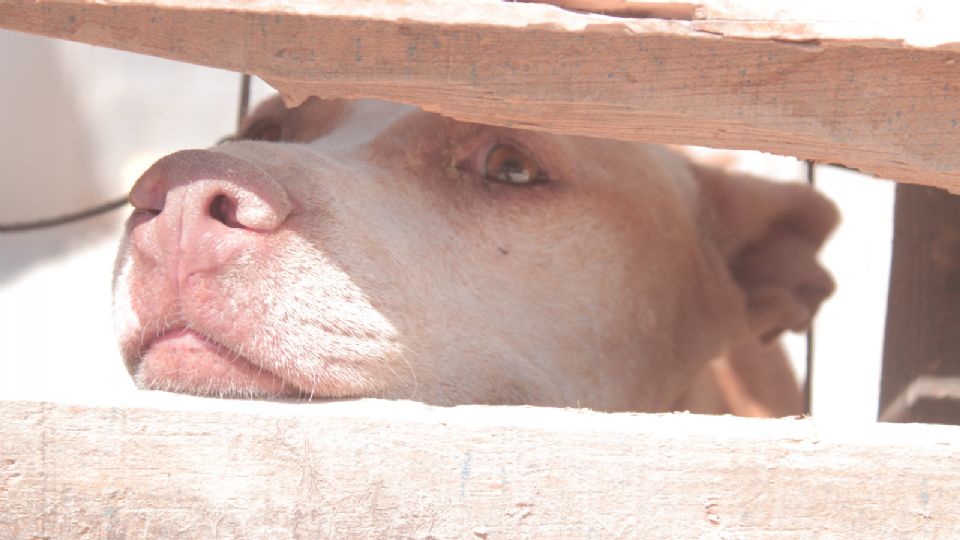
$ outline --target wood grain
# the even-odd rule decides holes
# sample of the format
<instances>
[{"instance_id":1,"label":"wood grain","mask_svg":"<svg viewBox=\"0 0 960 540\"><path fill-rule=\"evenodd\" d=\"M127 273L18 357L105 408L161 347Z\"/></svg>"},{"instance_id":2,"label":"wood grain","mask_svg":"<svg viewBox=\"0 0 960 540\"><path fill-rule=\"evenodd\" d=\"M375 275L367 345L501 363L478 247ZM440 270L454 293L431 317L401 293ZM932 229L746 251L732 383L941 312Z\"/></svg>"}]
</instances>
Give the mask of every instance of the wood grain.
<instances>
[{"instance_id":1,"label":"wood grain","mask_svg":"<svg viewBox=\"0 0 960 540\"><path fill-rule=\"evenodd\" d=\"M781 13L756 2L717 14L740 19L709 18L720 2L697 3L690 20L613 17L565 10L550 5L477 0L457 4L435 0L380 3L207 0L203 2L124 0L0 0L0 27L117 48L260 75L296 103L308 97L374 97L411 103L464 120L585 135L730 148L748 148L850 166L879 176L960 190L960 56L954 26L946 25L936 2L913 2L909 9L861 7L860 12L837 7L840 18L806 8L787 9L781 22L771 16ZM682 11L687 4L654 3Z\"/></svg>"},{"instance_id":2,"label":"wood grain","mask_svg":"<svg viewBox=\"0 0 960 540\"><path fill-rule=\"evenodd\" d=\"M880 398L881 421L930 422L960 424L960 306L960 197L931 187L901 185L897 187L894 225L893 256L890 279Z\"/></svg>"},{"instance_id":3,"label":"wood grain","mask_svg":"<svg viewBox=\"0 0 960 540\"><path fill-rule=\"evenodd\" d=\"M768 537L947 538L960 536L960 427L882 424L863 429L832 428L805 420L765 420L687 415L605 414L574 410L469 406L443 409L407 402L364 401L305 405L191 399L148 407L102 408L21 402L0 402L0 537L7 538L240 538L587 538Z\"/></svg>"}]
</instances>

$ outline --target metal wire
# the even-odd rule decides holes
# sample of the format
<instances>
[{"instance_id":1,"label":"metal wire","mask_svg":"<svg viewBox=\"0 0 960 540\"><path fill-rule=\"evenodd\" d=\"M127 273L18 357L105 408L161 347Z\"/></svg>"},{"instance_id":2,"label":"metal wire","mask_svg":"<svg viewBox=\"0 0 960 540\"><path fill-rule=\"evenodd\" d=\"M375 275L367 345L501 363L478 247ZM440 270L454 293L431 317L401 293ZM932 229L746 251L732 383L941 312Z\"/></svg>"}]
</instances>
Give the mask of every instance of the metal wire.
<instances>
[{"instance_id":1,"label":"metal wire","mask_svg":"<svg viewBox=\"0 0 960 540\"><path fill-rule=\"evenodd\" d=\"M104 203L97 206L72 213L50 218L14 223L0 224L0 233L5 233L24 232L63 225L78 221L96 216L124 206L128 203L127 195Z\"/></svg>"},{"instance_id":2,"label":"metal wire","mask_svg":"<svg viewBox=\"0 0 960 540\"><path fill-rule=\"evenodd\" d=\"M813 321L811 321L810 326L806 333L806 371L803 388L803 413L808 416L812 414L812 388L814 368L814 348L815 342ZM811 187L816 185L816 162L812 160L806 160L806 181Z\"/></svg>"},{"instance_id":3,"label":"metal wire","mask_svg":"<svg viewBox=\"0 0 960 540\"><path fill-rule=\"evenodd\" d=\"M237 132L239 133L241 127L244 120L248 114L251 89L251 75L247 74L241 74L241 84L238 107L237 122Z\"/></svg>"}]
</instances>

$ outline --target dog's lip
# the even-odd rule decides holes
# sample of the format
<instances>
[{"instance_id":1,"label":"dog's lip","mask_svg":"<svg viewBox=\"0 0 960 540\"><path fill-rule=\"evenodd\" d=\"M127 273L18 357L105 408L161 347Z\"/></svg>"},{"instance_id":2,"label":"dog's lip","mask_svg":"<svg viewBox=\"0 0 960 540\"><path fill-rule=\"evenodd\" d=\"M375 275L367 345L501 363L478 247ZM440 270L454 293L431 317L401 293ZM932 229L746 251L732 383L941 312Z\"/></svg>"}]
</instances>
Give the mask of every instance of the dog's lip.
<instances>
[{"instance_id":1,"label":"dog's lip","mask_svg":"<svg viewBox=\"0 0 960 540\"><path fill-rule=\"evenodd\" d=\"M160 371L163 379L180 378L179 372L188 371L189 375L182 377L189 381L178 386L188 393L203 392L204 388L215 388L219 382L230 388L238 375L243 379L242 386L276 397L292 397L301 395L300 388L250 357L241 354L221 341L187 326L178 325L160 330L143 341L136 359L131 366L131 372L147 370ZM217 392L222 396L231 392Z\"/></svg>"},{"instance_id":2,"label":"dog's lip","mask_svg":"<svg viewBox=\"0 0 960 540\"><path fill-rule=\"evenodd\" d=\"M152 348L167 341L188 337L200 340L211 345L216 346L237 357L243 358L244 361L250 362L248 358L243 357L235 352L231 348L227 347L218 340L186 326L175 326L159 332L151 339L145 342L141 352L141 357Z\"/></svg>"}]
</instances>

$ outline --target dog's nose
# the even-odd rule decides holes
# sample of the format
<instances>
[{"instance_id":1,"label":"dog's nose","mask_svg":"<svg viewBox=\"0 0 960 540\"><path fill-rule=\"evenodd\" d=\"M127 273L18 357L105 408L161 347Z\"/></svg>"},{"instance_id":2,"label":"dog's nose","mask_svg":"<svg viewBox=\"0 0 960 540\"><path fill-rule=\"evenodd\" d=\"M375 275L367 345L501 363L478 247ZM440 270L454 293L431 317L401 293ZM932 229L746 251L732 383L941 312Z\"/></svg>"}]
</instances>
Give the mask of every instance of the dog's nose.
<instances>
[{"instance_id":1,"label":"dog's nose","mask_svg":"<svg viewBox=\"0 0 960 540\"><path fill-rule=\"evenodd\" d=\"M262 234L274 231L282 225L290 213L292 205L285 190L259 167L240 158L214 151L188 150L172 154L158 161L140 177L130 193L130 202L139 212L132 217L134 242L140 250L164 265L170 279L182 280L195 273L223 266L235 258L237 254L256 243Z\"/></svg>"},{"instance_id":2,"label":"dog's nose","mask_svg":"<svg viewBox=\"0 0 960 540\"><path fill-rule=\"evenodd\" d=\"M258 167L239 158L217 152L204 150L186 150L169 155L160 160L141 176L130 193L130 202L135 208L155 214L176 212L191 220L212 219L227 227L266 231L274 230L284 221L289 213L291 205L286 193L281 186Z\"/></svg>"}]
</instances>

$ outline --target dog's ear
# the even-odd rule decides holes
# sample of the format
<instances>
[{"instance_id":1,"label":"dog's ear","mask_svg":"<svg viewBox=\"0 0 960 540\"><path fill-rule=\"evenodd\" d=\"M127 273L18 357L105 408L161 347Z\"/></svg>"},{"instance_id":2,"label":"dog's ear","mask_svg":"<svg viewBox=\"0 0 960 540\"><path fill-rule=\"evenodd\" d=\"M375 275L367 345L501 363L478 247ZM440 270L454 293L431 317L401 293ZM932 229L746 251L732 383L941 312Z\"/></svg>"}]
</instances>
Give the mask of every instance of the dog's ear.
<instances>
[{"instance_id":1,"label":"dog's ear","mask_svg":"<svg viewBox=\"0 0 960 540\"><path fill-rule=\"evenodd\" d=\"M801 331L806 329L822 301L832 293L835 282L817 260L818 251L839 220L839 215L832 203L806 185L771 182L693 164L694 172L699 181L702 203L706 212L707 224L732 277L743 292L749 326L753 334L768 343L785 330Z\"/></svg>"}]
</instances>

